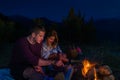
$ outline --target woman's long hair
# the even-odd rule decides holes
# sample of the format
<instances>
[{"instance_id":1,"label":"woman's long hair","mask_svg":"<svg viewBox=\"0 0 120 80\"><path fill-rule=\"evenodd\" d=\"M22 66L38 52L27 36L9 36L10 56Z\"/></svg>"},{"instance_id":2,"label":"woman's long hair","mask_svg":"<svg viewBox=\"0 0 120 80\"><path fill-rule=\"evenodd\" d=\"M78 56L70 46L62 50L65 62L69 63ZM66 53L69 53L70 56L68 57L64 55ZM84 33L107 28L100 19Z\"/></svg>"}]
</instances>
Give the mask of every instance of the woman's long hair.
<instances>
[{"instance_id":1,"label":"woman's long hair","mask_svg":"<svg viewBox=\"0 0 120 80\"><path fill-rule=\"evenodd\" d=\"M56 37L55 38L54 42L52 43L52 47L56 47L58 43L58 36L56 31L55 30L51 30L53 31L48 32L47 38L51 37L52 36Z\"/></svg>"}]
</instances>

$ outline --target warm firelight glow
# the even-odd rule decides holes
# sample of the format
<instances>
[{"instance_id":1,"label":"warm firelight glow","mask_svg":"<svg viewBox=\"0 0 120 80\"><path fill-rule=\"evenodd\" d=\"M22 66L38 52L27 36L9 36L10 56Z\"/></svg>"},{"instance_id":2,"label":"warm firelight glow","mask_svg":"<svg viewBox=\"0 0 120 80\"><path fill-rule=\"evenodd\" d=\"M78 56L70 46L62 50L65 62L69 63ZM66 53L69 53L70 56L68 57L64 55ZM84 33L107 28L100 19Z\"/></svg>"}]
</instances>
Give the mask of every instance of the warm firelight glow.
<instances>
[{"instance_id":1,"label":"warm firelight glow","mask_svg":"<svg viewBox=\"0 0 120 80\"><path fill-rule=\"evenodd\" d=\"M91 64L88 60L85 59L82 63L83 64L82 73L85 78L89 70L95 66L95 64Z\"/></svg>"},{"instance_id":2,"label":"warm firelight glow","mask_svg":"<svg viewBox=\"0 0 120 80\"><path fill-rule=\"evenodd\" d=\"M97 80L97 75L95 67L94 68L94 80Z\"/></svg>"}]
</instances>

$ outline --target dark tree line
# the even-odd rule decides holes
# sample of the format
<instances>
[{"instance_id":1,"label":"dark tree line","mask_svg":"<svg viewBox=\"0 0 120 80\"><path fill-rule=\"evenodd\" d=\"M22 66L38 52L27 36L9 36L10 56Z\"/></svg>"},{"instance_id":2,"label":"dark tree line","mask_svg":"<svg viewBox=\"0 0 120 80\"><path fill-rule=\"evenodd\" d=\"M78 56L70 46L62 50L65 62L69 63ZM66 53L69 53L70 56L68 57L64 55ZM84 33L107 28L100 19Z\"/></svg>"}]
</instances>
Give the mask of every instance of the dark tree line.
<instances>
[{"instance_id":1,"label":"dark tree line","mask_svg":"<svg viewBox=\"0 0 120 80\"><path fill-rule=\"evenodd\" d=\"M11 21L7 20L2 20L4 19L0 18L0 43L8 41L6 42L11 42L9 41L13 40L13 38L15 30L15 23Z\"/></svg>"},{"instance_id":2,"label":"dark tree line","mask_svg":"<svg viewBox=\"0 0 120 80\"><path fill-rule=\"evenodd\" d=\"M61 38L63 35L63 38L62 39L67 41L67 42L71 44L71 43L76 44L80 43L81 44L88 44L92 43L96 41L96 29L94 25L94 21L92 17L91 18L88 22L85 21L85 17L86 16L82 15L79 11L78 14L75 14L74 10L75 9L71 8L67 17L63 20L63 25L61 29L60 27L61 31L60 30L61 34Z\"/></svg>"},{"instance_id":3,"label":"dark tree line","mask_svg":"<svg viewBox=\"0 0 120 80\"><path fill-rule=\"evenodd\" d=\"M80 10L78 13L79 14L75 14L74 10L72 7L69 12L67 17L63 19L61 23L59 23L45 19L46 18L38 18L31 20L27 21L27 20L25 21L21 20L15 21L17 20L8 20L10 19L1 14L0 17L0 42L9 41L15 41L17 38L27 35L28 30L32 27L32 25L36 24L45 26L46 30L48 31L52 29L55 29L58 33L59 38L61 43L76 44L80 43L81 45L82 43L85 44L92 43L96 41L96 29L94 25L94 21L92 17L91 18L90 20L86 22L84 19L85 19L85 16L81 14Z\"/></svg>"}]
</instances>

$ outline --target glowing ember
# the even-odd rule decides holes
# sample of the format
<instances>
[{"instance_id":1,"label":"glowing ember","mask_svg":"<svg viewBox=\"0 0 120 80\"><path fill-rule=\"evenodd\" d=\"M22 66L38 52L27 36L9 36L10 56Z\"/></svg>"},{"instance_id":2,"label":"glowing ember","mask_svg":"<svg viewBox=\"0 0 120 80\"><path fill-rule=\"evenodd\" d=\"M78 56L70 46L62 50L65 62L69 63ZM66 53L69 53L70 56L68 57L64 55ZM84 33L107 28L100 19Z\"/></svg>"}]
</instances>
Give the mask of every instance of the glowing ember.
<instances>
[{"instance_id":1,"label":"glowing ember","mask_svg":"<svg viewBox=\"0 0 120 80\"><path fill-rule=\"evenodd\" d=\"M94 70L94 80L97 80L97 75L95 67Z\"/></svg>"}]
</instances>

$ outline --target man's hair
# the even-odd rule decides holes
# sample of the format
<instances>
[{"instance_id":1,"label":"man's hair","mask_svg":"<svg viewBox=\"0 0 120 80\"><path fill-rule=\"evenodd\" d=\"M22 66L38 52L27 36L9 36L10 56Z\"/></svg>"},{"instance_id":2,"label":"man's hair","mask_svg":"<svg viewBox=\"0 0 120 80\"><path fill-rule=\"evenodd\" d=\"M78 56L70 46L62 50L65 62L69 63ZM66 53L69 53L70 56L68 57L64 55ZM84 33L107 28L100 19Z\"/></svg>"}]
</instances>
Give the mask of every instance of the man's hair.
<instances>
[{"instance_id":1,"label":"man's hair","mask_svg":"<svg viewBox=\"0 0 120 80\"><path fill-rule=\"evenodd\" d=\"M29 34L30 32L30 34L34 32L35 33L39 33L41 31L46 32L45 28L43 27L45 26L37 25L31 28Z\"/></svg>"}]
</instances>

